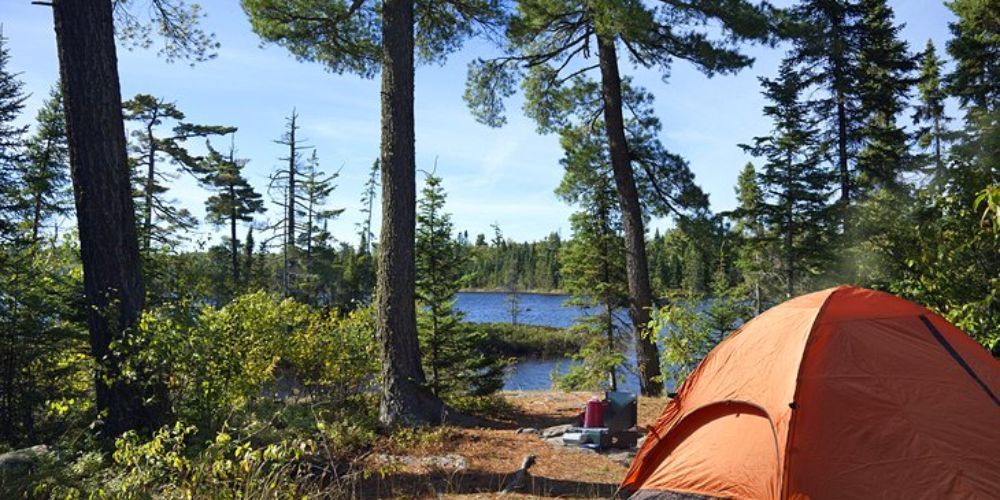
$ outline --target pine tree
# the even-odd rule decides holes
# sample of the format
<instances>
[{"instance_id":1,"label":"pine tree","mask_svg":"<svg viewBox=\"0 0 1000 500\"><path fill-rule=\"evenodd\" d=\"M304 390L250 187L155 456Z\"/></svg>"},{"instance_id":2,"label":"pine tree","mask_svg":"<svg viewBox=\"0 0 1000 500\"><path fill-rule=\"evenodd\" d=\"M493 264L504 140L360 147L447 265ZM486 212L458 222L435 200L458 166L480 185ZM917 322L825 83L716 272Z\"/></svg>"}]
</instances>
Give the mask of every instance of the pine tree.
<instances>
[{"instance_id":1,"label":"pine tree","mask_svg":"<svg viewBox=\"0 0 1000 500\"><path fill-rule=\"evenodd\" d=\"M254 226L251 223L247 228L246 236L244 240L243 251L243 264L244 268L243 275L243 279L247 290L256 290L258 287L258 278L254 272L254 266L255 260L254 249L255 241L253 235Z\"/></svg>"},{"instance_id":2,"label":"pine tree","mask_svg":"<svg viewBox=\"0 0 1000 500\"><path fill-rule=\"evenodd\" d=\"M966 109L980 109L990 113L1000 108L1000 67L997 50L1000 45L1000 30L996 17L997 6L995 1L987 0L952 0L947 3L948 8L955 14L957 20L948 24L953 37L947 42L947 50L955 62L955 69L947 78L947 85L950 94L958 97L961 106Z\"/></svg>"},{"instance_id":3,"label":"pine tree","mask_svg":"<svg viewBox=\"0 0 1000 500\"><path fill-rule=\"evenodd\" d=\"M241 5L250 18L253 30L265 39L284 45L297 58L321 63L334 73L350 72L369 78L381 72L382 125L381 162L383 190L376 295L376 325L382 348L382 397L380 405L380 420L388 425L440 422L444 414L441 400L422 388L424 376L420 361L414 296L415 274L413 255L416 198L414 121L413 116L415 56L424 62L442 61L466 39L493 28L503 13L499 0L454 0L446 2L416 2L412 0L386 0L382 2L307 0L291 3L280 0L242 0Z\"/></svg>"},{"instance_id":4,"label":"pine tree","mask_svg":"<svg viewBox=\"0 0 1000 500\"><path fill-rule=\"evenodd\" d=\"M646 331L653 300L646 253L643 211L633 163L638 158L630 146L626 130L626 80L620 74L618 49L625 50L635 65L668 73L672 59L679 58L691 62L708 75L736 72L753 61L739 52L731 41L765 41L769 36L770 23L764 7L741 0L730 1L721 9L716 1L699 0L678 5L667 1L654 7L638 0L614 2L560 2L548 0L522 1L509 21L504 55L490 60L476 60L470 67L466 98L478 120L496 126L503 124L504 99L514 93L514 85L522 75L527 114L537 122L542 132L558 131L574 121L578 125L602 116L622 216L631 302L629 307L637 353L642 394L661 393L657 347ZM709 21L716 23L710 31L703 28ZM677 168L682 163L674 161L668 164ZM668 169L667 173L681 175Z\"/></svg>"},{"instance_id":5,"label":"pine tree","mask_svg":"<svg viewBox=\"0 0 1000 500\"><path fill-rule=\"evenodd\" d=\"M937 55L933 42L929 39L922 55L918 85L919 99L914 107L913 120L918 127L917 133L918 145L923 149L931 148L931 164L936 177L941 177L944 167L944 146L946 141L947 131L946 124L950 120L945 113L945 103L947 95L942 78L942 61Z\"/></svg>"},{"instance_id":6,"label":"pine tree","mask_svg":"<svg viewBox=\"0 0 1000 500\"><path fill-rule=\"evenodd\" d=\"M156 428L169 414L166 385L137 360L141 346L130 346L125 335L137 324L145 303L145 283L143 278L129 174L115 42L114 6L110 3L81 0L60 0L52 4L71 164L90 345L95 364L96 409L102 416L101 434L106 438L113 438L128 430ZM151 10L156 21L181 30L164 34L171 54L186 55L185 50L203 46L187 37L200 32L195 29L198 16L184 17L185 9L168 12L154 6ZM122 376L126 367L131 377Z\"/></svg>"},{"instance_id":7,"label":"pine tree","mask_svg":"<svg viewBox=\"0 0 1000 500\"><path fill-rule=\"evenodd\" d=\"M299 129L297 112L293 109L291 115L286 118L286 128L281 137L274 142L288 148L287 155L278 159L285 163L270 174L268 190L274 203L281 209L281 217L270 227L275 233L274 238L279 240L282 254L282 270L281 274L282 292L285 297L290 296L296 289L299 272L298 229L296 217L298 213L298 201L301 195L301 172L303 165L300 151L308 148L297 134Z\"/></svg>"},{"instance_id":8,"label":"pine tree","mask_svg":"<svg viewBox=\"0 0 1000 500\"><path fill-rule=\"evenodd\" d=\"M372 221L374 204L377 196L377 190L379 186L379 171L380 167L378 158L373 163L369 172L369 176L364 185L364 189L361 199L361 212L366 217L359 225L360 240L359 247L359 251L371 255L375 237L373 232Z\"/></svg>"},{"instance_id":9,"label":"pine tree","mask_svg":"<svg viewBox=\"0 0 1000 500\"><path fill-rule=\"evenodd\" d=\"M305 218L302 232L299 237L300 243L305 249L305 255L307 266L312 256L313 246L327 246L331 245L329 233L325 229L327 224L341 215L345 209L331 209L326 207L330 197L337 186L334 182L339 176L339 171L331 174L325 174L320 170L317 152L313 150L312 154L306 162L305 167L302 172L302 188L298 204L299 214Z\"/></svg>"},{"instance_id":10,"label":"pine tree","mask_svg":"<svg viewBox=\"0 0 1000 500\"><path fill-rule=\"evenodd\" d=\"M427 386L433 394L442 397L453 397L467 394L480 395L494 392L502 386L503 366L498 360L487 357L478 348L485 341L485 335L463 322L463 314L454 308L455 297L462 286L463 271L466 265L461 247L453 238L453 227L450 214L444 212L445 194L439 177L428 173L418 206L416 237L416 265L417 271L416 292L419 306L424 310L418 317L418 323L424 367L428 376Z\"/></svg>"},{"instance_id":11,"label":"pine tree","mask_svg":"<svg viewBox=\"0 0 1000 500\"><path fill-rule=\"evenodd\" d=\"M822 92L813 105L818 111L822 120L819 130L824 140L836 145L836 161L840 192L840 203L843 208L849 206L854 196L856 158L861 118L861 105L858 98L858 52L860 48L859 32L860 12L855 0L805 0L791 9L791 35L794 45L789 57L802 75L800 79L810 83Z\"/></svg>"},{"instance_id":12,"label":"pine tree","mask_svg":"<svg viewBox=\"0 0 1000 500\"><path fill-rule=\"evenodd\" d=\"M752 154L766 160L758 178L764 194L764 200L760 208L764 221L780 243L781 268L787 297L792 297L803 288L802 284L815 274L823 263L827 263L830 225L829 186L833 177L823 164L826 145L818 139L817 120L810 112L810 104L800 98L806 86L800 73L795 70L793 60L787 58L782 64L777 79L761 79L765 97L772 103L764 108L764 113L774 121L772 135L755 138L752 146L746 147Z\"/></svg>"},{"instance_id":13,"label":"pine tree","mask_svg":"<svg viewBox=\"0 0 1000 500\"><path fill-rule=\"evenodd\" d=\"M232 127L199 125L184 122L185 116L174 103L146 94L138 94L123 104L125 119L136 123L136 127L131 133L134 141L131 147L137 178L135 191L141 223L140 229L143 253L148 255L154 243L170 245L185 238L181 232L188 231L197 225L197 221L185 208L179 208L174 201L165 198L169 185L177 176L176 172L164 170L160 164L161 156L187 173L196 174L199 159L191 155L184 145L188 139L233 133L236 129ZM173 126L167 135L160 135L158 128L166 122L172 122Z\"/></svg>"},{"instance_id":14,"label":"pine tree","mask_svg":"<svg viewBox=\"0 0 1000 500\"><path fill-rule=\"evenodd\" d=\"M67 214L73 201L67 188L69 183L69 156L61 93L57 87L53 88L48 99L38 113L36 131L27 143L27 159L21 173L25 188L22 195L30 211L29 227L32 241L38 241L40 231L44 223L52 217Z\"/></svg>"},{"instance_id":15,"label":"pine tree","mask_svg":"<svg viewBox=\"0 0 1000 500\"><path fill-rule=\"evenodd\" d=\"M265 212L262 198L241 174L248 160L235 158L235 142L231 142L228 155L224 155L206 142L208 153L199 167L203 182L213 193L205 202L207 220L212 224L229 226L229 246L231 266L231 275L233 290L239 290L244 284L240 277L238 226L240 222L252 223L254 214Z\"/></svg>"},{"instance_id":16,"label":"pine tree","mask_svg":"<svg viewBox=\"0 0 1000 500\"><path fill-rule=\"evenodd\" d=\"M580 317L572 329L589 339L587 346L573 358L578 361L567 374L557 379L557 385L568 390L617 389L626 359L624 355L628 331L623 329L615 313L629 305L621 217L616 199L617 195L601 137L588 126L564 130L562 134L564 176L556 192L559 198L580 208L570 218L573 237L564 248L560 260L562 281L567 292L573 296L571 304L597 309L597 313Z\"/></svg>"},{"instance_id":17,"label":"pine tree","mask_svg":"<svg viewBox=\"0 0 1000 500\"><path fill-rule=\"evenodd\" d=\"M300 182L301 190L297 195L296 206L299 215L304 219L299 237L299 244L303 249L303 264L305 293L309 301L316 302L320 295L325 295L328 299L332 298L333 275L329 265L333 259L334 243L327 228L330 221L334 220L342 214L345 209L332 209L327 207L330 197L337 186L334 182L339 176L339 171L331 174L324 174L320 169L317 152L314 150L302 169ZM318 259L316 253L323 253L326 258Z\"/></svg>"},{"instance_id":18,"label":"pine tree","mask_svg":"<svg viewBox=\"0 0 1000 500\"><path fill-rule=\"evenodd\" d=\"M773 293L773 288L770 284L775 282L772 238L768 233L764 217L765 195L758 182L758 176L753 164L748 162L738 177L736 193L738 208L731 214L735 221L733 231L738 239L738 247L736 253L736 266L740 272L745 290L752 302L754 315L759 315L763 310L765 304L773 302L777 295Z\"/></svg>"},{"instance_id":19,"label":"pine tree","mask_svg":"<svg viewBox=\"0 0 1000 500\"><path fill-rule=\"evenodd\" d=\"M21 220L24 209L18 196L23 181L18 174L18 167L24 160L24 136L27 132L27 126L14 123L24 109L24 104L28 96L24 94L23 83L18 78L18 74L11 72L8 67L10 56L6 38L0 30L0 175L4 180L0 185L0 240L14 238L16 222Z\"/></svg>"},{"instance_id":20,"label":"pine tree","mask_svg":"<svg viewBox=\"0 0 1000 500\"><path fill-rule=\"evenodd\" d=\"M908 95L913 83L911 73L914 68L914 61L908 52L908 44L899 37L900 26L894 24L894 13L885 0L860 0L862 19L859 29L859 78L858 85L863 123L860 131L863 141L857 164L859 185L864 189L881 188L899 190L901 174L912 169L912 162L909 156L908 137L903 127L896 122L897 118L905 109Z\"/></svg>"}]
</instances>

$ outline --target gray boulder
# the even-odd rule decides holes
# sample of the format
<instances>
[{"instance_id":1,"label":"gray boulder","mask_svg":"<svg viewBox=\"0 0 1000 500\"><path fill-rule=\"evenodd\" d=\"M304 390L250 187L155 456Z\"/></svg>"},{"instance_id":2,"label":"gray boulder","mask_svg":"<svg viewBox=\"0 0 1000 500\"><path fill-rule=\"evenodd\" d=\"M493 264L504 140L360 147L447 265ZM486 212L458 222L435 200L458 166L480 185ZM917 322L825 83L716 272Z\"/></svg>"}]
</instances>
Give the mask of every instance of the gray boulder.
<instances>
[{"instance_id":1,"label":"gray boulder","mask_svg":"<svg viewBox=\"0 0 1000 500\"><path fill-rule=\"evenodd\" d=\"M37 445L32 447L11 451L6 453L0 454L0 474L23 474L29 471L34 464L41 458L48 455L52 452L47 445Z\"/></svg>"}]
</instances>

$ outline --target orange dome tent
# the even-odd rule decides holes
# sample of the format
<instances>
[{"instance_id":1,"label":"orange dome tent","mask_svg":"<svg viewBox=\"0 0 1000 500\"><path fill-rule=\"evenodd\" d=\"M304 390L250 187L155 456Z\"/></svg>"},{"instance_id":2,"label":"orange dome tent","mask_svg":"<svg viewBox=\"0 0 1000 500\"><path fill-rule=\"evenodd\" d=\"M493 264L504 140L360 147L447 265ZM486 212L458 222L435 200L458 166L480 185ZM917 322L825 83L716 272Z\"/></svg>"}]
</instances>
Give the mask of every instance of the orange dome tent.
<instances>
[{"instance_id":1,"label":"orange dome tent","mask_svg":"<svg viewBox=\"0 0 1000 500\"><path fill-rule=\"evenodd\" d=\"M843 286L794 298L753 319L720 343L687 379L656 422L622 483L623 491L636 493L632 498L692 498L713 497L766 499L927 498L999 498L1000 482L1000 365L983 347L941 317L924 308L888 294L855 287Z\"/></svg>"}]
</instances>

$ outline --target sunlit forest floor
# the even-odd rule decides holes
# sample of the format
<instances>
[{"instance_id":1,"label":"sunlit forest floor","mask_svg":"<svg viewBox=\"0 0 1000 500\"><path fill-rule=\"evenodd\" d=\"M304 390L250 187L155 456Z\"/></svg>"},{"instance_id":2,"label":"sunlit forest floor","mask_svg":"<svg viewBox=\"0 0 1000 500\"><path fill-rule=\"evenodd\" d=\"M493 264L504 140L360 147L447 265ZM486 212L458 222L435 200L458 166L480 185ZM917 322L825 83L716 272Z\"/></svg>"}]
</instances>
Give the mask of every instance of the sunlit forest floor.
<instances>
[{"instance_id":1,"label":"sunlit forest floor","mask_svg":"<svg viewBox=\"0 0 1000 500\"><path fill-rule=\"evenodd\" d=\"M370 478L356 485L352 496L365 498L410 497L493 498L506 485L527 455L535 455L536 463L530 470L530 478L517 494L504 496L517 498L552 497L607 498L613 495L625 473L632 455L623 453L602 453L550 445L539 434L517 431L528 428L542 430L548 427L572 422L592 394L546 391L503 392L511 408L486 427L469 429L448 427L422 437L422 443L408 443L405 450L398 449L398 444L386 441L376 448L363 463L371 470ZM667 402L667 398L639 398L639 425L642 429L657 418ZM463 459L467 462L456 468L454 462Z\"/></svg>"}]
</instances>

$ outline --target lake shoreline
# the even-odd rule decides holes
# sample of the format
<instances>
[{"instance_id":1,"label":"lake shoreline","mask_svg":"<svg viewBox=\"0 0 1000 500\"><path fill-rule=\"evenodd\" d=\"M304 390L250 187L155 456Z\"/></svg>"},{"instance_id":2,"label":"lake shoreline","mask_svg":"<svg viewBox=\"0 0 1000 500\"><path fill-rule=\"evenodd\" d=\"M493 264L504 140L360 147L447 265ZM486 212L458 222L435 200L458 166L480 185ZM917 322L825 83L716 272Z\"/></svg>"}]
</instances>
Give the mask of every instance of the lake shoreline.
<instances>
[{"instance_id":1,"label":"lake shoreline","mask_svg":"<svg viewBox=\"0 0 1000 500\"><path fill-rule=\"evenodd\" d=\"M519 295L532 295L555 296L564 296L569 297L570 295L563 290L531 289L520 289L515 292ZM510 290L503 288L467 288L459 290L459 293L480 294L503 294L508 295L510 294Z\"/></svg>"},{"instance_id":2,"label":"lake shoreline","mask_svg":"<svg viewBox=\"0 0 1000 500\"><path fill-rule=\"evenodd\" d=\"M563 328L549 326L501 323L465 323L470 326L486 333L485 343L481 346L487 354L500 357L513 358L520 360L558 360L570 357L584 346L586 339Z\"/></svg>"}]
</instances>

